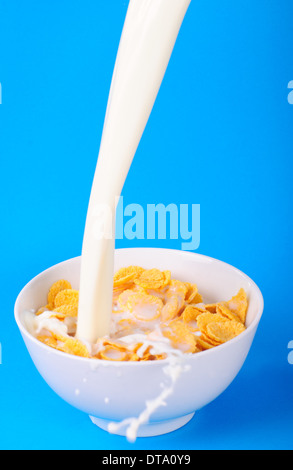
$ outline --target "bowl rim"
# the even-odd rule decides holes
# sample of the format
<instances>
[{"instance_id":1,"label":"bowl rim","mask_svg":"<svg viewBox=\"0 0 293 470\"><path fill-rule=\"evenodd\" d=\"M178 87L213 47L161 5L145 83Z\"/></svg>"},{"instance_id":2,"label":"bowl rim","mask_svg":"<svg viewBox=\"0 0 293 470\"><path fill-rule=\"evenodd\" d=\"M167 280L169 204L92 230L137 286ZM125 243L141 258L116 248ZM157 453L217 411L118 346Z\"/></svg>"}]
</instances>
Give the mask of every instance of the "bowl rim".
<instances>
[{"instance_id":1,"label":"bowl rim","mask_svg":"<svg viewBox=\"0 0 293 470\"><path fill-rule=\"evenodd\" d=\"M16 299L14 307L14 317L21 334L25 336L39 347L52 354L63 357L66 356L72 360L77 361L90 362L94 362L103 366L112 367L147 367L165 365L169 362L168 358L156 361L142 361L138 362L132 361L110 361L99 359L81 357L59 351L52 348L41 342L31 334L28 331L20 320L21 313L18 308L21 297L26 289L30 287L39 277L44 276L53 269L63 264L76 260L80 260L82 256L77 256L58 263L46 269L31 279L20 291ZM243 276L251 285L257 295L259 302L259 309L254 319L244 332L231 340L214 348L208 349L195 354L184 354L182 357L187 360L197 360L204 355L215 354L219 348L223 349L241 340L245 336L249 335L251 331L258 325L262 317L264 308L264 298L257 284L247 275L242 271L228 263L212 257L198 253L180 250L166 248L148 247L137 247L133 248L116 248L114 252L141 251L160 251L166 254L176 253L185 256L196 257L208 261L218 263L233 271Z\"/></svg>"}]
</instances>

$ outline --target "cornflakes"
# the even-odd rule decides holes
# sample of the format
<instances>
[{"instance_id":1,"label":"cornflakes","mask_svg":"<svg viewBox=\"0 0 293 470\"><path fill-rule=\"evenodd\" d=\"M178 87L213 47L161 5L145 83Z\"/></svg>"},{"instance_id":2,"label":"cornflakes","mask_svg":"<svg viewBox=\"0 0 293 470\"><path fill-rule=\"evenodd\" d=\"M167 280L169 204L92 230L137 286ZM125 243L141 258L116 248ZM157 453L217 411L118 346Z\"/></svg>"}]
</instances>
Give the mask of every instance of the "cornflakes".
<instances>
[{"instance_id":1,"label":"cornflakes","mask_svg":"<svg viewBox=\"0 0 293 470\"><path fill-rule=\"evenodd\" d=\"M227 342L234 338L240 334L245 331L244 325L238 322L233 320L226 322L212 322L207 325L207 331L209 338L220 344Z\"/></svg>"},{"instance_id":2,"label":"cornflakes","mask_svg":"<svg viewBox=\"0 0 293 470\"><path fill-rule=\"evenodd\" d=\"M199 329L204 333L206 333L206 329L207 325L211 322L224 322L229 321L228 319L219 314L215 314L208 312L204 313L203 313L197 317L197 324Z\"/></svg>"},{"instance_id":3,"label":"cornflakes","mask_svg":"<svg viewBox=\"0 0 293 470\"><path fill-rule=\"evenodd\" d=\"M53 334L53 335L57 341L57 349L66 353L86 358L89 358L90 356L89 352L87 348L82 342L75 338L65 337Z\"/></svg>"},{"instance_id":4,"label":"cornflakes","mask_svg":"<svg viewBox=\"0 0 293 470\"><path fill-rule=\"evenodd\" d=\"M99 354L99 358L104 360L115 361L125 361L127 357L127 352L117 347L112 345L107 345Z\"/></svg>"},{"instance_id":5,"label":"cornflakes","mask_svg":"<svg viewBox=\"0 0 293 470\"><path fill-rule=\"evenodd\" d=\"M144 271L144 269L140 267L136 266L130 266L126 268L121 268L114 276L114 288L120 287L135 281Z\"/></svg>"},{"instance_id":6,"label":"cornflakes","mask_svg":"<svg viewBox=\"0 0 293 470\"><path fill-rule=\"evenodd\" d=\"M54 312L64 315L65 318L67 316L72 317L77 317L78 315L78 306L76 305L67 304L63 304L55 309L54 308Z\"/></svg>"},{"instance_id":7,"label":"cornflakes","mask_svg":"<svg viewBox=\"0 0 293 470\"><path fill-rule=\"evenodd\" d=\"M37 311L36 322L41 326L36 337L47 346L69 354L98 360L142 362L163 360L167 357L169 350L178 350L184 354L194 354L217 347L236 337L245 331L245 324L248 306L248 300L244 289L240 289L238 293L229 300L210 303L205 303L195 283L184 282L171 278L171 272L157 269L147 269L137 266L129 266L116 272L113 285L113 311L110 336L99 339L95 345L85 344L75 337L78 312L79 292L73 289L68 281L61 280L52 285L48 295L48 304Z\"/></svg>"},{"instance_id":8,"label":"cornflakes","mask_svg":"<svg viewBox=\"0 0 293 470\"><path fill-rule=\"evenodd\" d=\"M169 283L171 278L171 274L170 271L166 271L162 272L160 270L156 269L152 269L148 270L144 270L141 274L135 281L136 284L146 289L160 289L164 287Z\"/></svg>"},{"instance_id":9,"label":"cornflakes","mask_svg":"<svg viewBox=\"0 0 293 470\"><path fill-rule=\"evenodd\" d=\"M231 300L227 302L228 308L239 317L240 321L244 324L246 320L247 309L248 307L248 302L246 294L243 288L241 289L240 289L237 295L233 297L232 298Z\"/></svg>"},{"instance_id":10,"label":"cornflakes","mask_svg":"<svg viewBox=\"0 0 293 470\"><path fill-rule=\"evenodd\" d=\"M36 314L37 316L40 315L46 311L52 310L51 309L51 308L49 304L45 306L40 308L37 312Z\"/></svg>"},{"instance_id":11,"label":"cornflakes","mask_svg":"<svg viewBox=\"0 0 293 470\"><path fill-rule=\"evenodd\" d=\"M72 288L71 283L65 280L60 280L55 283L52 286L49 292L48 297L48 304L49 310L55 307L54 306L55 299L59 292L66 289L70 289Z\"/></svg>"},{"instance_id":12,"label":"cornflakes","mask_svg":"<svg viewBox=\"0 0 293 470\"><path fill-rule=\"evenodd\" d=\"M182 314L182 319L184 323L188 325L189 328L193 331L198 331L199 329L197 324L197 320L198 316L202 314L202 311L197 308L197 307L190 305L188 305L185 309Z\"/></svg>"},{"instance_id":13,"label":"cornflakes","mask_svg":"<svg viewBox=\"0 0 293 470\"><path fill-rule=\"evenodd\" d=\"M241 321L239 317L235 314L223 303L224 304L218 304L216 308L216 313L217 313L231 320L240 322Z\"/></svg>"},{"instance_id":14,"label":"cornflakes","mask_svg":"<svg viewBox=\"0 0 293 470\"><path fill-rule=\"evenodd\" d=\"M167 328L163 329L163 335L169 338L171 342L175 348L179 345L183 348L185 353L194 353L196 349L196 340L195 336L191 333L189 329L184 323L179 320L176 320L171 322Z\"/></svg>"},{"instance_id":15,"label":"cornflakes","mask_svg":"<svg viewBox=\"0 0 293 470\"><path fill-rule=\"evenodd\" d=\"M56 295L54 302L54 307L57 308L61 307L65 305L78 307L79 297L79 292L76 290L70 289L66 289L61 291Z\"/></svg>"},{"instance_id":16,"label":"cornflakes","mask_svg":"<svg viewBox=\"0 0 293 470\"><path fill-rule=\"evenodd\" d=\"M58 342L55 337L54 339L52 336L41 335L38 335L37 338L40 341L50 347L55 349L59 349L57 347Z\"/></svg>"},{"instance_id":17,"label":"cornflakes","mask_svg":"<svg viewBox=\"0 0 293 470\"><path fill-rule=\"evenodd\" d=\"M181 311L184 306L184 300L187 292L187 288L185 284L180 281L175 280L171 280L165 295L166 299L165 304L162 311L162 320L165 321L173 320Z\"/></svg>"},{"instance_id":18,"label":"cornflakes","mask_svg":"<svg viewBox=\"0 0 293 470\"><path fill-rule=\"evenodd\" d=\"M194 304L201 303L203 300L202 296L199 294L198 289L196 284L185 283L186 287L187 287L187 291L185 299L187 303L192 304Z\"/></svg>"}]
</instances>

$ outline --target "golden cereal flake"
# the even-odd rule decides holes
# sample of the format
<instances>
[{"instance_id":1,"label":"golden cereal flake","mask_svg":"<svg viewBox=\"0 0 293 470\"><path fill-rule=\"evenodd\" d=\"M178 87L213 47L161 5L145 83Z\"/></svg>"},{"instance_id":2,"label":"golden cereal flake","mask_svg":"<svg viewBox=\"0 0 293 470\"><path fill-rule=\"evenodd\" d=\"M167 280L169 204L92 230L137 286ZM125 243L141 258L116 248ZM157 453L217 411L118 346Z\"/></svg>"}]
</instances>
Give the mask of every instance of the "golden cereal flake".
<instances>
[{"instance_id":1,"label":"golden cereal flake","mask_svg":"<svg viewBox=\"0 0 293 470\"><path fill-rule=\"evenodd\" d=\"M129 321L151 321L159 318L161 314L163 306L162 300L154 295L150 295L146 293L143 289L139 288L139 291L135 290L127 290L122 293L119 297L118 302L119 307L123 310L133 315L133 318L126 320Z\"/></svg>"},{"instance_id":2,"label":"golden cereal flake","mask_svg":"<svg viewBox=\"0 0 293 470\"><path fill-rule=\"evenodd\" d=\"M55 282L50 289L49 293L48 294L48 304L51 310L54 306L55 299L57 295L57 294L63 290L72 288L71 283L66 280L60 280L56 282Z\"/></svg>"},{"instance_id":3,"label":"golden cereal flake","mask_svg":"<svg viewBox=\"0 0 293 470\"><path fill-rule=\"evenodd\" d=\"M79 293L77 290L69 289L65 289L58 293L56 297L55 298L54 305L54 309L57 308L67 305L69 306L73 306L78 307L79 299Z\"/></svg>"},{"instance_id":4,"label":"golden cereal flake","mask_svg":"<svg viewBox=\"0 0 293 470\"><path fill-rule=\"evenodd\" d=\"M186 353L192 353L196 352L196 340L195 336L191 333L190 329L180 320L174 320L167 325L163 330L163 335L169 339L174 347L180 349Z\"/></svg>"},{"instance_id":5,"label":"golden cereal flake","mask_svg":"<svg viewBox=\"0 0 293 470\"><path fill-rule=\"evenodd\" d=\"M64 337L60 335L57 335L52 333L53 337L57 340L57 345L56 349L63 352L77 356L87 358L91 357L87 348L82 342L75 338L68 337Z\"/></svg>"},{"instance_id":6,"label":"golden cereal flake","mask_svg":"<svg viewBox=\"0 0 293 470\"><path fill-rule=\"evenodd\" d=\"M185 299L187 292L187 288L185 284L186 283L180 282L182 281L172 279L170 282L170 284L167 291L167 295L174 294L178 295L178 296L182 297L183 301Z\"/></svg>"},{"instance_id":7,"label":"golden cereal flake","mask_svg":"<svg viewBox=\"0 0 293 470\"><path fill-rule=\"evenodd\" d=\"M180 309L180 305L179 300L174 294L172 297L168 298L168 299L164 306L162 310L162 320L166 322L167 321L175 319L178 314Z\"/></svg>"},{"instance_id":8,"label":"golden cereal flake","mask_svg":"<svg viewBox=\"0 0 293 470\"><path fill-rule=\"evenodd\" d=\"M45 311L49 311L51 310L51 306L49 304L47 305L43 307L42 307L37 311L36 316L38 316L45 312Z\"/></svg>"},{"instance_id":9,"label":"golden cereal flake","mask_svg":"<svg viewBox=\"0 0 293 470\"><path fill-rule=\"evenodd\" d=\"M214 304L206 304L205 306L205 310L208 312L213 313L217 313L217 308L218 304L216 303L212 303Z\"/></svg>"},{"instance_id":10,"label":"golden cereal flake","mask_svg":"<svg viewBox=\"0 0 293 470\"><path fill-rule=\"evenodd\" d=\"M122 268L114 274L114 288L116 288L135 281L144 271L144 269L138 266L130 266L126 268Z\"/></svg>"},{"instance_id":11,"label":"golden cereal flake","mask_svg":"<svg viewBox=\"0 0 293 470\"><path fill-rule=\"evenodd\" d=\"M133 314L136 319L140 321L151 321L155 320L159 318L162 312L163 304L162 300L155 296L149 295L145 293L136 293L129 297L127 304L128 311Z\"/></svg>"},{"instance_id":12,"label":"golden cereal flake","mask_svg":"<svg viewBox=\"0 0 293 470\"><path fill-rule=\"evenodd\" d=\"M193 331L198 331L197 318L198 316L202 314L202 311L198 309L194 306L192 305L188 305L185 309L182 314L182 319L185 324Z\"/></svg>"},{"instance_id":13,"label":"golden cereal flake","mask_svg":"<svg viewBox=\"0 0 293 470\"><path fill-rule=\"evenodd\" d=\"M185 284L187 288L187 292L185 297L185 301L189 304L193 304L202 303L203 299L201 295L199 294L197 285L195 284L185 283Z\"/></svg>"},{"instance_id":14,"label":"golden cereal flake","mask_svg":"<svg viewBox=\"0 0 293 470\"><path fill-rule=\"evenodd\" d=\"M184 300L186 295L187 289L186 285L183 282L175 280L171 280L167 290L165 294L165 304L162 311L162 319L164 322L175 319L181 312L182 308L184 308Z\"/></svg>"},{"instance_id":15,"label":"golden cereal flake","mask_svg":"<svg viewBox=\"0 0 293 470\"><path fill-rule=\"evenodd\" d=\"M225 322L229 321L228 319L219 314L215 314L207 312L203 313L201 313L197 318L197 323L200 330L201 330L205 329L207 325L211 322Z\"/></svg>"},{"instance_id":16,"label":"golden cereal flake","mask_svg":"<svg viewBox=\"0 0 293 470\"><path fill-rule=\"evenodd\" d=\"M233 298L229 301L227 303L228 308L239 317L240 321L244 324L245 324L248 306L248 301L246 293L243 288L241 288L236 296L232 297Z\"/></svg>"},{"instance_id":17,"label":"golden cereal flake","mask_svg":"<svg viewBox=\"0 0 293 470\"><path fill-rule=\"evenodd\" d=\"M50 347L54 349L58 349L57 347L58 343L57 339L51 336L45 335L40 335L36 338L41 342Z\"/></svg>"},{"instance_id":18,"label":"golden cereal flake","mask_svg":"<svg viewBox=\"0 0 293 470\"><path fill-rule=\"evenodd\" d=\"M128 355L126 351L124 349L117 347L113 345L107 345L99 354L99 358L104 360L111 361L125 361L128 359Z\"/></svg>"},{"instance_id":19,"label":"golden cereal flake","mask_svg":"<svg viewBox=\"0 0 293 470\"><path fill-rule=\"evenodd\" d=\"M67 316L61 313L56 312L52 312L52 315L51 313L50 318L55 318L59 320L60 321L64 321L66 317Z\"/></svg>"},{"instance_id":20,"label":"golden cereal flake","mask_svg":"<svg viewBox=\"0 0 293 470\"><path fill-rule=\"evenodd\" d=\"M119 295L118 300L118 308L125 311L128 310L128 303L132 296L134 296L138 293L144 294L146 293L144 289L138 288L137 290L137 285L135 288L131 289L127 289L125 290Z\"/></svg>"},{"instance_id":21,"label":"golden cereal flake","mask_svg":"<svg viewBox=\"0 0 293 470\"><path fill-rule=\"evenodd\" d=\"M65 317L72 317L76 318L78 315L78 307L75 305L61 305L61 306L54 309L54 313L61 314Z\"/></svg>"},{"instance_id":22,"label":"golden cereal flake","mask_svg":"<svg viewBox=\"0 0 293 470\"><path fill-rule=\"evenodd\" d=\"M219 314L205 313L203 313L197 316L197 325L202 334L209 338L209 335L207 331L207 327L209 323L214 323L229 322L229 320L225 317ZM213 340L212 343L214 342Z\"/></svg>"},{"instance_id":23,"label":"golden cereal flake","mask_svg":"<svg viewBox=\"0 0 293 470\"><path fill-rule=\"evenodd\" d=\"M217 346L216 344L212 344L205 335L201 335L201 336L196 338L196 343L198 348L202 350L206 350L211 349Z\"/></svg>"},{"instance_id":24,"label":"golden cereal flake","mask_svg":"<svg viewBox=\"0 0 293 470\"><path fill-rule=\"evenodd\" d=\"M132 362L137 362L141 361L141 358L135 353L131 355L130 354L129 361Z\"/></svg>"},{"instance_id":25,"label":"golden cereal flake","mask_svg":"<svg viewBox=\"0 0 293 470\"><path fill-rule=\"evenodd\" d=\"M136 280L135 278L135 283L141 287L147 289L160 289L168 285L170 281L171 277L171 275L170 271L166 271L162 272L160 270L156 269L152 269L148 270L144 270L141 274Z\"/></svg>"},{"instance_id":26,"label":"golden cereal flake","mask_svg":"<svg viewBox=\"0 0 293 470\"><path fill-rule=\"evenodd\" d=\"M229 309L225 303L221 303L217 305L217 313L229 319L230 320L241 322L240 318L234 313Z\"/></svg>"},{"instance_id":27,"label":"golden cereal flake","mask_svg":"<svg viewBox=\"0 0 293 470\"><path fill-rule=\"evenodd\" d=\"M207 332L209 337L213 340L221 344L229 341L236 337L245 331L245 328L243 324L237 321L232 320L227 322L212 322L207 325Z\"/></svg>"},{"instance_id":28,"label":"golden cereal flake","mask_svg":"<svg viewBox=\"0 0 293 470\"><path fill-rule=\"evenodd\" d=\"M43 335L41 336L37 336L37 339L46 345L50 347L59 351L78 356L83 357L89 358L90 356L88 351L85 345L78 340L73 338L59 336L59 335L52 334L52 336L47 336Z\"/></svg>"},{"instance_id":29,"label":"golden cereal flake","mask_svg":"<svg viewBox=\"0 0 293 470\"><path fill-rule=\"evenodd\" d=\"M143 362L150 361L156 361L166 359L166 354L160 354L154 355L149 353L145 355L139 360Z\"/></svg>"}]
</instances>

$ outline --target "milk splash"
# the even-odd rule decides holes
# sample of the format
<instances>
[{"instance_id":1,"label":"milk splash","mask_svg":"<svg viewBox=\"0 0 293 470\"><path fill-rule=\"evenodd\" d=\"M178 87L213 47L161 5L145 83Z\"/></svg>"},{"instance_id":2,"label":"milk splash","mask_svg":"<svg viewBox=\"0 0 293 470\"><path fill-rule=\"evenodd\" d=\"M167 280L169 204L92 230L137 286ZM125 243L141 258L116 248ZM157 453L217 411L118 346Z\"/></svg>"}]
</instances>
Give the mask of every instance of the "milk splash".
<instances>
[{"instance_id":1,"label":"milk splash","mask_svg":"<svg viewBox=\"0 0 293 470\"><path fill-rule=\"evenodd\" d=\"M162 391L156 398L146 401L146 406L139 416L137 417L128 418L118 423L111 422L108 426L108 432L112 434L117 434L121 429L126 428L126 437L129 442L133 443L136 441L140 427L149 423L152 415L161 407L167 405L166 401L174 392L175 385L183 373L189 371L190 366L184 364L184 360L187 357L182 352L171 349L168 356L167 364L163 369L163 373L171 380L171 384L168 386L161 382Z\"/></svg>"}]
</instances>

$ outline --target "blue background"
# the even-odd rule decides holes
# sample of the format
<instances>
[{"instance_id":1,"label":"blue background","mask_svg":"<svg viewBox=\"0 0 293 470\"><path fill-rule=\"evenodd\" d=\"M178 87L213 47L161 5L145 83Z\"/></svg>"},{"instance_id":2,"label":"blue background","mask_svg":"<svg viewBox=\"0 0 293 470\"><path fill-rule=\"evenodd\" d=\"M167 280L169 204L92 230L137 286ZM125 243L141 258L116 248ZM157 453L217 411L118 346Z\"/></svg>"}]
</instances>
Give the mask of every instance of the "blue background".
<instances>
[{"instance_id":1,"label":"blue background","mask_svg":"<svg viewBox=\"0 0 293 470\"><path fill-rule=\"evenodd\" d=\"M292 295L292 204L293 108L288 102L288 82L293 79L293 3L289 0L193 0L180 35L158 98L123 191L125 203L195 203L201 205L201 242L198 252L231 263L251 276L262 290L265 300L265 312L250 354L240 374L226 392L198 413L189 425L173 434L156 438L139 440L132 446L123 438L110 436L91 424L88 417L66 404L50 390L34 368L15 325L13 315L14 301L20 289L35 275L54 264L80 254L88 200L97 157L114 62L128 2L121 0L0 0L0 79L3 91L3 102L0 106L1 294L0 338L3 363L0 367L0 448L5 449L242 449L293 449L293 366L288 363L288 344L293 338ZM116 246L156 246L180 248L181 241L123 241Z\"/></svg>"}]
</instances>

